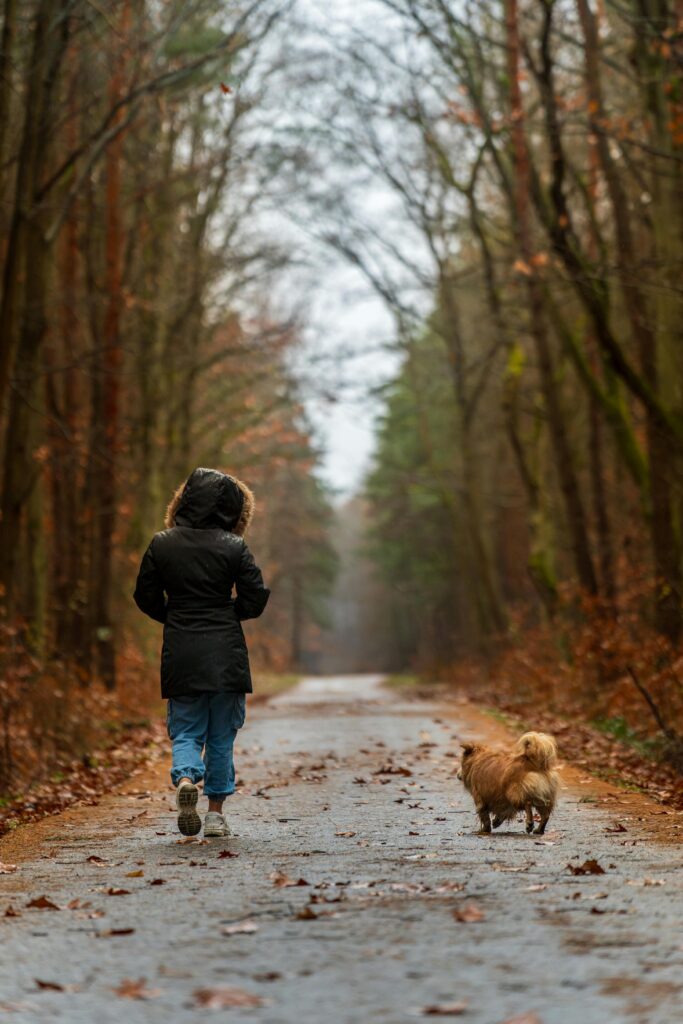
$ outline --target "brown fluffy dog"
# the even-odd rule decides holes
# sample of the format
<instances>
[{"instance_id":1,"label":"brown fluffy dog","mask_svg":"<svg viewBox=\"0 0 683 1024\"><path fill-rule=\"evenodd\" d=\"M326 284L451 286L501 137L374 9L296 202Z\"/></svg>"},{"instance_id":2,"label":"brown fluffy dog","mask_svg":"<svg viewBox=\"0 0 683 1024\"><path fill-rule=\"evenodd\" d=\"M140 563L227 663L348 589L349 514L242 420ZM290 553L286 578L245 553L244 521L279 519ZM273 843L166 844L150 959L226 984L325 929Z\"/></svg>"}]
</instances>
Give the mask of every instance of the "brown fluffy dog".
<instances>
[{"instance_id":1,"label":"brown fluffy dog","mask_svg":"<svg viewBox=\"0 0 683 1024\"><path fill-rule=\"evenodd\" d=\"M489 833L505 821L512 819L523 809L526 815L526 832L531 833L533 829L533 810L538 810L540 822L535 830L535 834L543 834L548 820L555 806L559 781L557 773L553 768L557 758L556 744L552 737L544 733L528 732L518 740L512 753L495 752L483 746L467 743L463 745L463 754L459 776L472 796L481 822L481 831Z\"/></svg>"}]
</instances>

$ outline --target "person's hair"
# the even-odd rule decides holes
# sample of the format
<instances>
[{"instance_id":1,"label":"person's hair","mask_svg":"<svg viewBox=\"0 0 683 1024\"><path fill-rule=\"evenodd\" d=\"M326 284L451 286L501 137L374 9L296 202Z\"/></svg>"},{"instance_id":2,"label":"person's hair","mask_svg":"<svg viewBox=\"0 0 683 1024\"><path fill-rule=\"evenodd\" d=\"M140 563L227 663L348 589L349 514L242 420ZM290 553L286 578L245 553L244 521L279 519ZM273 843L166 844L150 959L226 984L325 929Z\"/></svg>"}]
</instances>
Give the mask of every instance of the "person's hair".
<instances>
[{"instance_id":1,"label":"person's hair","mask_svg":"<svg viewBox=\"0 0 683 1024\"><path fill-rule=\"evenodd\" d=\"M239 488L243 496L242 510L238 521L230 531L239 536L244 536L252 520L255 508L255 500L253 492L244 482L231 475L231 478ZM174 493L166 509L164 524L167 529L175 527L175 515L187 482L187 478L179 486Z\"/></svg>"}]
</instances>

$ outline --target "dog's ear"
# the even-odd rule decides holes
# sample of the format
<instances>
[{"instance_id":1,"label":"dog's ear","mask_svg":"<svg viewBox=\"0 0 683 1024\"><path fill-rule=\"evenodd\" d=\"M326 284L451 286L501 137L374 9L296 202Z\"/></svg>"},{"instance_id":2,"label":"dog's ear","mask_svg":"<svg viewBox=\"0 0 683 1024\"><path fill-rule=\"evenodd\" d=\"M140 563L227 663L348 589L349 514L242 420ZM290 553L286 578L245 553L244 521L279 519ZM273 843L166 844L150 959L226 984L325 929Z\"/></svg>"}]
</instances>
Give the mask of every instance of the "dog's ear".
<instances>
[{"instance_id":1,"label":"dog's ear","mask_svg":"<svg viewBox=\"0 0 683 1024\"><path fill-rule=\"evenodd\" d=\"M472 743L468 742L462 744L463 755L466 756L470 755L476 750L476 745Z\"/></svg>"}]
</instances>

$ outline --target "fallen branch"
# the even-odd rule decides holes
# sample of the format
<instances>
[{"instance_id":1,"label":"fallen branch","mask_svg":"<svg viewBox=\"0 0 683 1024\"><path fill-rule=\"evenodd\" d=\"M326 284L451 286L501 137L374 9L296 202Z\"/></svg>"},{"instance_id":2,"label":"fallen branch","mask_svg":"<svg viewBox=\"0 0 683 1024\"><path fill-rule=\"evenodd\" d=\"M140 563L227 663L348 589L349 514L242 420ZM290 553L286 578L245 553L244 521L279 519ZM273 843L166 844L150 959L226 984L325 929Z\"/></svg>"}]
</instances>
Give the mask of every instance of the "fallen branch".
<instances>
[{"instance_id":1,"label":"fallen branch","mask_svg":"<svg viewBox=\"0 0 683 1024\"><path fill-rule=\"evenodd\" d=\"M629 665L627 670L634 684L648 705L660 729L669 741L673 743L681 743L682 739L677 732L670 727L666 725L660 710L652 696L639 679L635 670Z\"/></svg>"}]
</instances>

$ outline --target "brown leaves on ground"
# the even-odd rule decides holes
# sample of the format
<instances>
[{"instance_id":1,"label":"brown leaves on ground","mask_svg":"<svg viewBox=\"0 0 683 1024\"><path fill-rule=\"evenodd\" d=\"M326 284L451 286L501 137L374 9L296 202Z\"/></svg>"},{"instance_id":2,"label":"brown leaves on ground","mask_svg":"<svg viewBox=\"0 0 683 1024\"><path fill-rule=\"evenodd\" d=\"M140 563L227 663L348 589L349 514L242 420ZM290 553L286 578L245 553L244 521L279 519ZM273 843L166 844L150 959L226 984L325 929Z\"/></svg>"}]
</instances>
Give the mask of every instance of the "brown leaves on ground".
<instances>
[{"instance_id":1,"label":"brown leaves on ground","mask_svg":"<svg viewBox=\"0 0 683 1024\"><path fill-rule=\"evenodd\" d=\"M388 761L372 774L377 775L381 775L385 774L394 775L398 775L408 777L412 776L413 772L407 767L403 765L395 765Z\"/></svg>"},{"instance_id":2,"label":"brown leaves on ground","mask_svg":"<svg viewBox=\"0 0 683 1024\"><path fill-rule=\"evenodd\" d=\"M319 915L314 911L310 905L306 905L296 913L295 917L299 920L317 920Z\"/></svg>"},{"instance_id":3,"label":"brown leaves on ground","mask_svg":"<svg viewBox=\"0 0 683 1024\"><path fill-rule=\"evenodd\" d=\"M605 869L594 859L587 859L583 864L576 866L578 865L567 864L567 868L573 876L592 875L601 875L606 874Z\"/></svg>"},{"instance_id":4,"label":"brown leaves on ground","mask_svg":"<svg viewBox=\"0 0 683 1024\"><path fill-rule=\"evenodd\" d=\"M288 876L284 873L280 871L275 871L270 874L269 877L275 886L280 888L287 887L308 886L310 883L301 877L294 879Z\"/></svg>"},{"instance_id":5,"label":"brown leaves on ground","mask_svg":"<svg viewBox=\"0 0 683 1024\"><path fill-rule=\"evenodd\" d=\"M255 1008L263 1005L264 1001L260 996L239 988L227 986L196 989L193 993L194 1004L198 1008L215 1010L235 1008Z\"/></svg>"},{"instance_id":6,"label":"brown leaves on ground","mask_svg":"<svg viewBox=\"0 0 683 1024\"><path fill-rule=\"evenodd\" d=\"M26 775L34 778L45 768L59 768L59 776L29 787L23 785L21 795L0 810L0 836L9 830L13 822L30 822L60 812L77 803L95 806L99 796L109 792L132 772L154 761L166 744L165 730L161 722L132 728L123 725L124 719L130 715L130 702L121 701L121 694L104 693L98 686L86 689L70 687L78 694L78 703L70 708L71 724L74 730L88 733L87 749L106 752L106 757L77 758L67 762L48 759L44 764L37 764L42 748L25 729L17 730L22 734L16 743L20 746ZM122 730L112 745L110 726L112 721L120 723ZM57 689L53 680L47 680L50 701ZM146 681L140 685L140 694L146 694L150 689ZM141 710L141 717L147 717L149 710L146 704ZM132 686L137 677L134 671L128 674Z\"/></svg>"},{"instance_id":7,"label":"brown leaves on ground","mask_svg":"<svg viewBox=\"0 0 683 1024\"><path fill-rule=\"evenodd\" d=\"M226 859L235 858L239 857L239 853L231 851L226 849L219 852L218 859Z\"/></svg>"},{"instance_id":8,"label":"brown leaves on ground","mask_svg":"<svg viewBox=\"0 0 683 1024\"><path fill-rule=\"evenodd\" d=\"M81 991L81 986L76 984L65 984L54 981L35 978L34 980L38 990L58 992L66 992L71 993Z\"/></svg>"},{"instance_id":9,"label":"brown leaves on ground","mask_svg":"<svg viewBox=\"0 0 683 1024\"><path fill-rule=\"evenodd\" d=\"M335 837L347 837L349 838L354 837L358 834L354 831L349 830L347 831L339 831L335 832Z\"/></svg>"},{"instance_id":10,"label":"brown leaves on ground","mask_svg":"<svg viewBox=\"0 0 683 1024\"><path fill-rule=\"evenodd\" d=\"M122 888L112 887L108 887L105 891L107 895L112 896L122 896L131 894L129 890Z\"/></svg>"},{"instance_id":11,"label":"brown leaves on ground","mask_svg":"<svg viewBox=\"0 0 683 1024\"><path fill-rule=\"evenodd\" d=\"M63 909L46 896L44 895L31 900L26 906L32 908L56 911Z\"/></svg>"},{"instance_id":12,"label":"brown leaves on ground","mask_svg":"<svg viewBox=\"0 0 683 1024\"><path fill-rule=\"evenodd\" d=\"M137 980L125 979L113 990L118 997L131 999L144 1000L158 997L161 993L160 989L147 987L146 979L144 977Z\"/></svg>"},{"instance_id":13,"label":"brown leaves on ground","mask_svg":"<svg viewBox=\"0 0 683 1024\"><path fill-rule=\"evenodd\" d=\"M533 1012L529 1013L524 1013L507 1019L500 1024L542 1024L541 1020L536 1013Z\"/></svg>"},{"instance_id":14,"label":"brown leaves on ground","mask_svg":"<svg viewBox=\"0 0 683 1024\"><path fill-rule=\"evenodd\" d=\"M445 691L464 693L478 706L487 705L508 714L511 726L523 731L523 723L533 720L534 728L552 733L559 741L560 753L577 765L600 773L603 778L629 782L671 808L683 808L683 777L674 765L647 753L648 744L656 756L658 735L654 719L650 722L643 713L644 704L627 671L628 664L651 666L640 673L644 683L659 703L670 711L670 725L680 732L683 727L683 691L676 680L683 663L680 652L673 662L660 637L648 632L643 623L639 627L637 654L625 634L634 627L632 615L621 613L622 629L611 618L608 630L602 617L589 615L572 632L572 656L557 659L557 645L550 626L525 632L525 642L507 649L493 668L471 661L458 664ZM643 595L636 585L631 595L635 607ZM602 717L606 729L597 729L591 722ZM652 673L651 668L659 664L665 667ZM599 705L590 704L599 693ZM597 674L601 685L594 685ZM608 706L609 718L603 718Z\"/></svg>"},{"instance_id":15,"label":"brown leaves on ground","mask_svg":"<svg viewBox=\"0 0 683 1024\"><path fill-rule=\"evenodd\" d=\"M483 921L486 916L483 910L475 903L469 902L462 907L458 908L453 911L453 916L455 920L461 923L474 923Z\"/></svg>"},{"instance_id":16,"label":"brown leaves on ground","mask_svg":"<svg viewBox=\"0 0 683 1024\"><path fill-rule=\"evenodd\" d=\"M427 1016L459 1016L466 1012L468 1006L467 1002L460 1001L460 1002L433 1004L423 1007L421 1011L422 1015Z\"/></svg>"},{"instance_id":17,"label":"brown leaves on ground","mask_svg":"<svg viewBox=\"0 0 683 1024\"><path fill-rule=\"evenodd\" d=\"M18 866L16 864L12 864L4 863L0 860L0 874L7 874L15 872L18 870Z\"/></svg>"}]
</instances>

